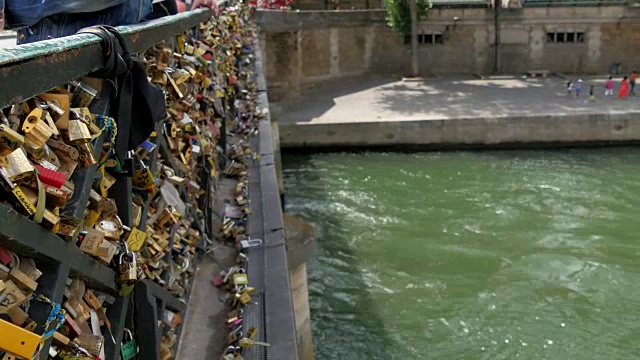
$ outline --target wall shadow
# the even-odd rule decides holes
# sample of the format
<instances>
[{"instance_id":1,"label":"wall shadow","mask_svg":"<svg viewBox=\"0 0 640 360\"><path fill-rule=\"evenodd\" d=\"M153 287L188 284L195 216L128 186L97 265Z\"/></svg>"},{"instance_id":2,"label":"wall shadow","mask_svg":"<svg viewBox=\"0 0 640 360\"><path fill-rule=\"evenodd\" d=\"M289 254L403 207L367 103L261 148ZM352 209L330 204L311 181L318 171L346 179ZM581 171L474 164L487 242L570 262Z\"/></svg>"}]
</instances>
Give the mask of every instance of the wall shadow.
<instances>
[{"instance_id":1,"label":"wall shadow","mask_svg":"<svg viewBox=\"0 0 640 360\"><path fill-rule=\"evenodd\" d=\"M603 78L587 78L583 79L581 97L567 96L566 80L556 77L527 79L512 77L495 79L452 78L442 79L429 79L419 82L405 82L390 78L374 78L333 86L308 93L295 101L281 102L275 105L277 116L281 124L329 122L345 122L452 119L516 116L520 117L546 115L581 114L634 111L640 111L640 103L632 97L622 101L616 97L604 97ZM596 102L588 102L588 96L592 84L596 98ZM616 83L615 92L620 84Z\"/></svg>"},{"instance_id":2,"label":"wall shadow","mask_svg":"<svg viewBox=\"0 0 640 360\"><path fill-rule=\"evenodd\" d=\"M354 78L333 82L329 84L325 84L307 92L303 96L292 99L286 99L275 102L270 102L270 107L272 114L279 122L289 122L308 121L314 118L321 116L336 105L335 99L375 88L399 80L397 77L368 76L363 78Z\"/></svg>"}]
</instances>

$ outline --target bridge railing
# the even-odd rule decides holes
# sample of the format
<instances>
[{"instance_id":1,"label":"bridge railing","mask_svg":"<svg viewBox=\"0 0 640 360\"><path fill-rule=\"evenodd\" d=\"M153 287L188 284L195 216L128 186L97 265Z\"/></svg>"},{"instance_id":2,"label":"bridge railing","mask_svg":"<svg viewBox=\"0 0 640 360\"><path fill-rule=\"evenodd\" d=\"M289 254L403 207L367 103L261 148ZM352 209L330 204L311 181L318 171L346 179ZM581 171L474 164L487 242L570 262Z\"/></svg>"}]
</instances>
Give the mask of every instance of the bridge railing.
<instances>
[{"instance_id":1,"label":"bridge railing","mask_svg":"<svg viewBox=\"0 0 640 360\"><path fill-rule=\"evenodd\" d=\"M104 292L113 301L106 314L112 326L111 331L116 342L105 341L106 360L118 360L124 328L131 326L131 296L119 297L115 271L78 250L73 242L68 242L21 215L5 204L0 204L0 245L21 256L33 258L42 264L43 275L36 291L57 303L62 303L68 277L80 278L91 288ZM76 35L0 49L0 109L22 102L104 67L104 61L99 37L89 34ZM261 338L272 343L273 352L279 359L297 359L293 313L290 296L288 302L282 301L290 291L284 247L274 247L272 249L255 253L249 257L262 268L254 268L249 272L264 277L264 288L257 288L263 295L258 298L265 302L255 305L259 312L250 310L252 325L256 326L260 334L270 333L274 338ZM132 53L144 52L159 43L189 31L197 32L200 24L214 15L210 10L201 9L162 18L141 24L117 27L128 43ZM165 308L186 316L186 307L180 300L149 280L136 288L143 289L146 299L138 290L134 291L136 300L148 300L153 309L137 314L135 319L148 319L147 323L135 323L140 348L140 360L156 360L161 339L156 325ZM93 182L99 174L95 165L73 172L75 187L71 200L79 206L71 210L71 215L83 219ZM119 213L130 216L132 199L131 177L116 183L123 190L117 199ZM28 317L43 324L50 312L50 307L32 301ZM151 157L150 167L154 172L158 166L155 162L166 143L161 135L163 130L160 125L156 130L158 143ZM263 99L261 107L268 106L263 76L258 74ZM41 351L40 359L48 359L51 342L49 338ZM274 190L260 184L258 178L255 192L269 198L265 191ZM255 151L268 154L270 150L256 140ZM207 219L202 219L191 225L203 232ZM270 350L259 351L260 360L274 358L267 355ZM102 137L93 142L95 150L102 149ZM144 227L149 200L143 210L142 231ZM264 290L271 283L278 284L272 293ZM260 124L266 135L271 133L265 124ZM188 216L198 219L194 209ZM272 304L264 305L271 296L274 300ZM263 216L258 216L253 222L262 222ZM219 6L224 7L227 0L219 2ZM256 359L247 353L245 359ZM224 331L224 324L220 324L220 331ZM262 229L265 224L255 224Z\"/></svg>"}]
</instances>

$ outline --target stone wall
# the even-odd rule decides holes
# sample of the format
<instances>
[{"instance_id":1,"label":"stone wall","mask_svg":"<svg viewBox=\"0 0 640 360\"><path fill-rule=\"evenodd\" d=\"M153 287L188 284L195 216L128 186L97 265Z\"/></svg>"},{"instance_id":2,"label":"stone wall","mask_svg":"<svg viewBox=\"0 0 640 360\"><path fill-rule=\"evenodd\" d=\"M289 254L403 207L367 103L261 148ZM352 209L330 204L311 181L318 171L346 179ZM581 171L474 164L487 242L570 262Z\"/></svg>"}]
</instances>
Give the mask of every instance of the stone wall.
<instances>
[{"instance_id":1,"label":"stone wall","mask_svg":"<svg viewBox=\"0 0 640 360\"><path fill-rule=\"evenodd\" d=\"M640 142L640 113L636 112L621 113L583 114L550 116L546 115L534 116L513 116L482 118L462 118L458 119L401 121L304 124L280 124L280 140L282 148L299 148L406 147L432 149L512 147L526 147L560 145L627 144Z\"/></svg>"},{"instance_id":2,"label":"stone wall","mask_svg":"<svg viewBox=\"0 0 640 360\"><path fill-rule=\"evenodd\" d=\"M406 75L410 68L410 49L402 36L392 31L385 23L385 11L376 10L335 12L315 11L285 12L260 11L256 16L265 46L267 73L271 94L274 100L300 95L309 89L346 78L367 74L388 75ZM623 71L629 71L636 66L640 69L640 8L618 6L600 7L567 7L504 9L501 22L501 41L499 46L500 74L518 74L534 69L545 69L553 72L606 74L614 63L621 63ZM440 34L442 43L420 45L420 68L424 75L443 74L488 74L493 71L495 59L494 17L491 9L475 8L431 9L428 19L421 23L420 29L423 34ZM548 41L547 34L553 32L575 32L584 34L584 41L573 43L555 43Z\"/></svg>"}]
</instances>

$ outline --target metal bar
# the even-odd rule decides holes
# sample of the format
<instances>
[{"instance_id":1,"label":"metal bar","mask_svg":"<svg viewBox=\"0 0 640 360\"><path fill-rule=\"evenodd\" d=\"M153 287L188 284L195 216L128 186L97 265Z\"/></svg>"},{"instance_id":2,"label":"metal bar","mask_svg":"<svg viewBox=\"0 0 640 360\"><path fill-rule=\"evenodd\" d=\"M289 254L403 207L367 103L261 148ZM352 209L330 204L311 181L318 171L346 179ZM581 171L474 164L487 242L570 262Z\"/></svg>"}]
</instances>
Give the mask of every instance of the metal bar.
<instances>
[{"instance_id":1,"label":"metal bar","mask_svg":"<svg viewBox=\"0 0 640 360\"><path fill-rule=\"evenodd\" d=\"M73 181L75 185L75 190L66 204L61 210L61 213L79 220L83 220L93 182L95 180L98 164L94 165L75 171L73 175ZM113 87L104 81L100 96L97 101L93 101L90 107L90 111L104 115L108 113L111 95L113 91ZM94 151L99 157L102 151L104 139L104 134L102 134L93 142L93 147Z\"/></svg>"},{"instance_id":2,"label":"metal bar","mask_svg":"<svg viewBox=\"0 0 640 360\"><path fill-rule=\"evenodd\" d=\"M64 291L66 286L66 282L70 269L67 264L48 264L39 267L43 274L38 280L38 287L36 293L44 295L52 301L59 304L62 303ZM51 311L51 305L44 303L32 300L29 309L29 316L32 320L36 321L39 325L36 332L41 334L45 330L42 326L46 321ZM44 360L50 358L48 353L52 338L48 339L44 344L40 353L39 359Z\"/></svg>"},{"instance_id":3,"label":"metal bar","mask_svg":"<svg viewBox=\"0 0 640 360\"><path fill-rule=\"evenodd\" d=\"M0 107L4 107L17 102L23 101L67 82L85 75L104 66L104 62L98 36L90 34L78 34L72 36L41 41L0 50L0 83L12 85L0 87ZM201 9L153 20L142 24L127 26L121 26L116 28L122 33L129 44L131 52L138 52L143 51L170 37L186 31L213 15L213 11ZM226 1L218 3L224 5Z\"/></svg>"},{"instance_id":4,"label":"metal bar","mask_svg":"<svg viewBox=\"0 0 640 360\"><path fill-rule=\"evenodd\" d=\"M133 221L132 218L132 205L133 201L132 192L132 177L123 177L116 180L116 182L109 190L109 196L115 200L118 211L118 215L123 224L130 227Z\"/></svg>"},{"instance_id":5,"label":"metal bar","mask_svg":"<svg viewBox=\"0 0 640 360\"><path fill-rule=\"evenodd\" d=\"M173 225L170 232L168 250L163 259L165 262L169 263L172 261L173 251L173 247L178 227L177 223L176 225ZM165 270L162 275L162 277L161 277L163 281L168 282L169 278L169 271Z\"/></svg>"},{"instance_id":6,"label":"metal bar","mask_svg":"<svg viewBox=\"0 0 640 360\"><path fill-rule=\"evenodd\" d=\"M202 9L187 12L161 18L137 25L117 27L118 31L123 34L128 41L132 53L144 51L156 44L199 25L202 22L207 20L213 15L213 11Z\"/></svg>"},{"instance_id":7,"label":"metal bar","mask_svg":"<svg viewBox=\"0 0 640 360\"><path fill-rule=\"evenodd\" d=\"M107 360L118 360L120 357L120 349L123 336L126 318L128 312L131 295L124 297L118 297L115 303L107 308L107 316L112 326L111 331L116 342L115 345L107 335L105 338L105 349L106 351L105 356ZM103 329L103 334L107 333L108 329Z\"/></svg>"},{"instance_id":8,"label":"metal bar","mask_svg":"<svg viewBox=\"0 0 640 360\"><path fill-rule=\"evenodd\" d=\"M177 344L172 347L172 353L175 358L179 352L180 346L182 343L182 339L183 331L186 320L188 314L189 304L189 299L192 293L195 286L195 278L197 274L197 254L194 258L192 266L195 270L194 276L191 278L191 282L184 298L186 304L184 309L182 312L182 321L176 328L175 332L177 339Z\"/></svg>"},{"instance_id":9,"label":"metal bar","mask_svg":"<svg viewBox=\"0 0 640 360\"><path fill-rule=\"evenodd\" d=\"M112 294L116 292L115 275L114 271L81 252L73 243L66 242L49 231L37 225L5 204L0 204L0 218L4 220L0 222L0 243L8 249L22 256L30 257L45 263L67 263L71 268L71 276L80 278L86 281L90 287L107 292Z\"/></svg>"},{"instance_id":10,"label":"metal bar","mask_svg":"<svg viewBox=\"0 0 640 360\"><path fill-rule=\"evenodd\" d=\"M148 166L154 175L157 171L158 166L157 162L159 151L159 138L162 134L163 122L156 123L155 131L157 136L152 142L156 145L152 152L150 157ZM151 197L149 197L144 203L142 211L141 220L139 225L139 229L144 231L146 228L148 216L148 212L151 201Z\"/></svg>"},{"instance_id":11,"label":"metal bar","mask_svg":"<svg viewBox=\"0 0 640 360\"><path fill-rule=\"evenodd\" d=\"M171 168L175 171L177 176L181 176L182 174L179 167L176 162L175 158L169 148L165 138L160 136L158 140L158 145L160 148L160 152L163 156L163 160L166 160Z\"/></svg>"},{"instance_id":12,"label":"metal bar","mask_svg":"<svg viewBox=\"0 0 640 360\"><path fill-rule=\"evenodd\" d=\"M95 180L97 168L97 163L89 167L76 170L71 178L76 186L70 198L61 210L61 214L70 216L76 219L80 220L84 219L84 215L87 205L94 180ZM95 140L94 151L101 151L103 142L103 136L101 135Z\"/></svg>"},{"instance_id":13,"label":"metal bar","mask_svg":"<svg viewBox=\"0 0 640 360\"><path fill-rule=\"evenodd\" d=\"M158 316L157 315L157 303L154 297L152 297L147 287L150 283L143 280L137 284L134 289L135 307L135 320L136 327L135 332L136 340L139 346L139 350L138 359L143 360L155 360L159 359L159 343L157 333Z\"/></svg>"},{"instance_id":14,"label":"metal bar","mask_svg":"<svg viewBox=\"0 0 640 360\"><path fill-rule=\"evenodd\" d=\"M166 308L172 311L180 312L184 312L186 305L180 300L174 296L165 289L156 283L148 279L145 279L140 282L144 284L146 291L154 297L161 300L165 303Z\"/></svg>"}]
</instances>

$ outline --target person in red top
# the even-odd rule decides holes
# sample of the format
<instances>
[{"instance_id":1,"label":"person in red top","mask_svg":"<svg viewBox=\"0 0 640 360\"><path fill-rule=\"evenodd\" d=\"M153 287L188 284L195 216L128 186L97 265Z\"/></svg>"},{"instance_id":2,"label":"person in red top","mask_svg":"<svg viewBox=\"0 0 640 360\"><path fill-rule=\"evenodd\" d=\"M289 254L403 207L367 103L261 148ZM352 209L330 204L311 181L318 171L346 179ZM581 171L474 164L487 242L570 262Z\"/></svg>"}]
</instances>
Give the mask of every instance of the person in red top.
<instances>
[{"instance_id":1,"label":"person in red top","mask_svg":"<svg viewBox=\"0 0 640 360\"><path fill-rule=\"evenodd\" d=\"M629 79L630 87L629 95L634 96L635 94L635 90L634 92L636 81L636 79L637 75L635 70L633 70L630 75Z\"/></svg>"},{"instance_id":2,"label":"person in red top","mask_svg":"<svg viewBox=\"0 0 640 360\"><path fill-rule=\"evenodd\" d=\"M628 79L626 75L621 82L620 90L619 91L617 97L621 99L628 97L629 93Z\"/></svg>"}]
</instances>

